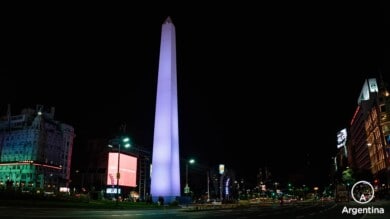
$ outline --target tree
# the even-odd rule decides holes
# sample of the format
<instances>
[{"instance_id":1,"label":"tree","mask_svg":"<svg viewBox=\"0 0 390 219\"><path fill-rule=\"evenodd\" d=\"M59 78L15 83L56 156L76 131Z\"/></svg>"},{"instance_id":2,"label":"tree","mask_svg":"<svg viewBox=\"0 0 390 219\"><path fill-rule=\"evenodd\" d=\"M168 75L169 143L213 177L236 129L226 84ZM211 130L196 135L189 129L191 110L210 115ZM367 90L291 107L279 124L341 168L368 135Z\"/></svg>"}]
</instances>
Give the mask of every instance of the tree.
<instances>
[{"instance_id":1,"label":"tree","mask_svg":"<svg viewBox=\"0 0 390 219\"><path fill-rule=\"evenodd\" d=\"M342 181L349 186L355 183L356 180L355 179L353 175L354 175L354 173L352 169L348 168L342 172Z\"/></svg>"}]
</instances>

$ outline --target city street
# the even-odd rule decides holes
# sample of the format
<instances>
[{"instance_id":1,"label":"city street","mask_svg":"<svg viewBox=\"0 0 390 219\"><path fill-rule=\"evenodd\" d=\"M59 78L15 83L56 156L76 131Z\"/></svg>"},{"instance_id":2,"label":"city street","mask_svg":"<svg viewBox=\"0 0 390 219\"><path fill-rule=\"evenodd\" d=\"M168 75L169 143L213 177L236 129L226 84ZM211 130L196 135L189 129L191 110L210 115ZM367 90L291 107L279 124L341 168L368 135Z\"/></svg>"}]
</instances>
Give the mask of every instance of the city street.
<instances>
[{"instance_id":1,"label":"city street","mask_svg":"<svg viewBox=\"0 0 390 219\"><path fill-rule=\"evenodd\" d=\"M0 104L0 218L44 219L49 218L137 218L241 219L264 218L300 219L369 218L390 218L390 49L386 33L390 21L385 1L294 2L253 1L218 4L200 4L198 9L164 3L169 10L157 7L159 14L151 7L143 13L133 13L139 6L99 4L73 5L61 12L60 6L38 11L27 7L26 11L7 7L3 14L2 39L1 91L8 103Z\"/></svg>"},{"instance_id":2,"label":"city street","mask_svg":"<svg viewBox=\"0 0 390 219\"><path fill-rule=\"evenodd\" d=\"M342 203L338 204L332 203L310 203L280 206L252 206L247 208L215 210L197 211L187 211L184 209L148 210L95 210L52 208L44 208L0 207L1 215L2 218L156 218L232 218L292 218L296 219L305 218L360 218L364 219L371 218L390 218L390 201L379 201L365 206L350 203L346 205ZM372 214L370 215L360 214L356 215L348 214L342 214L343 206L352 207L369 207L367 206L381 207L385 209L385 214L379 215Z\"/></svg>"}]
</instances>

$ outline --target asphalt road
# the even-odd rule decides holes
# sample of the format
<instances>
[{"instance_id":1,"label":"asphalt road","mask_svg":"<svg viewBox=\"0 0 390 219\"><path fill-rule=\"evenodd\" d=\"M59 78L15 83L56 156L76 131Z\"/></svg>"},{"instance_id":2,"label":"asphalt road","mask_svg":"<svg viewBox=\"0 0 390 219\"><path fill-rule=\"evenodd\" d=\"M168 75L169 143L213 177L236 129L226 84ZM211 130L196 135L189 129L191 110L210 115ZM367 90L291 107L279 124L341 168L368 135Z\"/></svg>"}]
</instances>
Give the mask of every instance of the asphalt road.
<instances>
[{"instance_id":1,"label":"asphalt road","mask_svg":"<svg viewBox=\"0 0 390 219\"><path fill-rule=\"evenodd\" d=\"M0 218L76 218L130 218L134 219L143 218L151 218L155 219L166 218L185 218L192 219L207 218L236 219L265 218L290 218L294 219L311 218L321 219L338 218L348 219L349 218L369 219L376 218L390 218L390 201L385 202L380 202L370 203L369 206L382 207L386 210L384 215L370 215L362 214L358 215L346 214L342 214L342 210L344 206L351 207L363 207L360 205L356 205L352 203L348 204L322 203L316 203L280 206L252 206L248 208L215 210L197 211L188 212L183 209L149 210L101 210L79 209L51 208L38 208L16 207L0 207Z\"/></svg>"}]
</instances>

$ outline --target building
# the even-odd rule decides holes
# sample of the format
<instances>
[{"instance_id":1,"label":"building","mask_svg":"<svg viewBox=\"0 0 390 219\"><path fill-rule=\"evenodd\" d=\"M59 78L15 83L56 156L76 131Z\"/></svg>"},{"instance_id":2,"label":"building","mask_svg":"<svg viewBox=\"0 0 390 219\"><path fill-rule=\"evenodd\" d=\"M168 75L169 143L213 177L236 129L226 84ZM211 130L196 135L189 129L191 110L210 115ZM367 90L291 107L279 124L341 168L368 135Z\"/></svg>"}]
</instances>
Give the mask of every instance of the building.
<instances>
[{"instance_id":1,"label":"building","mask_svg":"<svg viewBox=\"0 0 390 219\"><path fill-rule=\"evenodd\" d=\"M375 181L377 184L390 186L390 95L383 81L382 81L378 91L374 106L368 111L367 118L365 122L365 128L367 135L367 144L369 151L371 163L371 171L375 177Z\"/></svg>"},{"instance_id":2,"label":"building","mask_svg":"<svg viewBox=\"0 0 390 219\"><path fill-rule=\"evenodd\" d=\"M389 186L390 159L389 157L390 139L390 100L389 93L386 88L385 84L382 81L379 87L375 78L365 80L362 90L358 99L358 105L351 122L351 144L348 145L348 159L354 169L363 170L369 170L373 175L377 182L384 186Z\"/></svg>"},{"instance_id":3,"label":"building","mask_svg":"<svg viewBox=\"0 0 390 219\"><path fill-rule=\"evenodd\" d=\"M349 162L350 160L350 166L354 169L366 170L370 170L371 164L366 140L367 138L366 133L364 127L364 122L366 118L367 105L369 105L369 101L362 104L364 105L359 105L355 111L353 118L351 122L350 132L351 136L350 153L349 152L350 157Z\"/></svg>"},{"instance_id":4,"label":"building","mask_svg":"<svg viewBox=\"0 0 390 219\"><path fill-rule=\"evenodd\" d=\"M19 115L11 116L9 105L8 110L8 115L0 120L0 186L5 187L24 190L43 189L46 191L58 191L59 187L68 187L70 176L71 161L73 142L75 135L73 127L55 120L54 117L55 108L53 106L47 113L42 105L37 105L35 109L25 108Z\"/></svg>"},{"instance_id":5,"label":"building","mask_svg":"<svg viewBox=\"0 0 390 219\"><path fill-rule=\"evenodd\" d=\"M71 189L77 192L93 192L90 194L101 193L105 194L108 188L112 187L107 180L109 161L109 152L117 152L118 148L114 146L109 148L110 140L102 138L100 139L89 139L85 145L83 153L85 156L83 160L79 162L79 167L75 168L72 173L72 178ZM137 159L136 176L136 186L120 186L122 196L127 197L133 194L135 199L145 200L150 193L150 175L151 151L146 148L132 144L131 147L127 148L121 147L121 157L125 155L129 155ZM120 169L125 168L121 166Z\"/></svg>"},{"instance_id":6,"label":"building","mask_svg":"<svg viewBox=\"0 0 390 219\"><path fill-rule=\"evenodd\" d=\"M86 191L100 191L106 188L107 171L108 157L108 153L110 149L107 145L108 145L108 139L90 139L80 148L83 150L78 152L84 155L82 160L77 160L73 166L71 178L72 180L71 187L75 192Z\"/></svg>"}]
</instances>

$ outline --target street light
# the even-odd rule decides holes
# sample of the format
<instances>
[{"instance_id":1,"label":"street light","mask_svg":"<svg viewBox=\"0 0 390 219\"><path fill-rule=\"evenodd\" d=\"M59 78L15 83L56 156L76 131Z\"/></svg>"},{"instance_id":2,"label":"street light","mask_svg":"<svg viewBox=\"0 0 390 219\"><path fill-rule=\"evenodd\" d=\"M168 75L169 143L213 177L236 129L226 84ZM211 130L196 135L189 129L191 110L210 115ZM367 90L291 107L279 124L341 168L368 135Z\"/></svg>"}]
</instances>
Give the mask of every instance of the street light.
<instances>
[{"instance_id":1,"label":"street light","mask_svg":"<svg viewBox=\"0 0 390 219\"><path fill-rule=\"evenodd\" d=\"M207 170L207 204L210 200L210 186L209 188L210 180L210 172L211 171Z\"/></svg>"},{"instance_id":2,"label":"street light","mask_svg":"<svg viewBox=\"0 0 390 219\"><path fill-rule=\"evenodd\" d=\"M189 159L187 163L186 161L186 185L184 189L184 193L187 194L189 193L190 189L188 183L188 164L194 164L195 162L195 160L194 159L190 159L190 161Z\"/></svg>"},{"instance_id":3,"label":"street light","mask_svg":"<svg viewBox=\"0 0 390 219\"><path fill-rule=\"evenodd\" d=\"M315 192L315 199L317 199L317 191L319 190L319 186L318 188L317 186L313 188Z\"/></svg>"},{"instance_id":4,"label":"street light","mask_svg":"<svg viewBox=\"0 0 390 219\"><path fill-rule=\"evenodd\" d=\"M275 187L275 191L277 195L277 187L279 183L277 182L274 183Z\"/></svg>"},{"instance_id":5,"label":"street light","mask_svg":"<svg viewBox=\"0 0 390 219\"><path fill-rule=\"evenodd\" d=\"M116 191L116 205L118 205L119 197L119 188L120 170L120 152L122 144L125 148L129 148L131 146L130 142L130 138L128 137L122 137L120 142L116 145L118 145L118 154L117 171L116 178L117 176ZM112 148L113 146L109 144L108 146Z\"/></svg>"}]
</instances>

